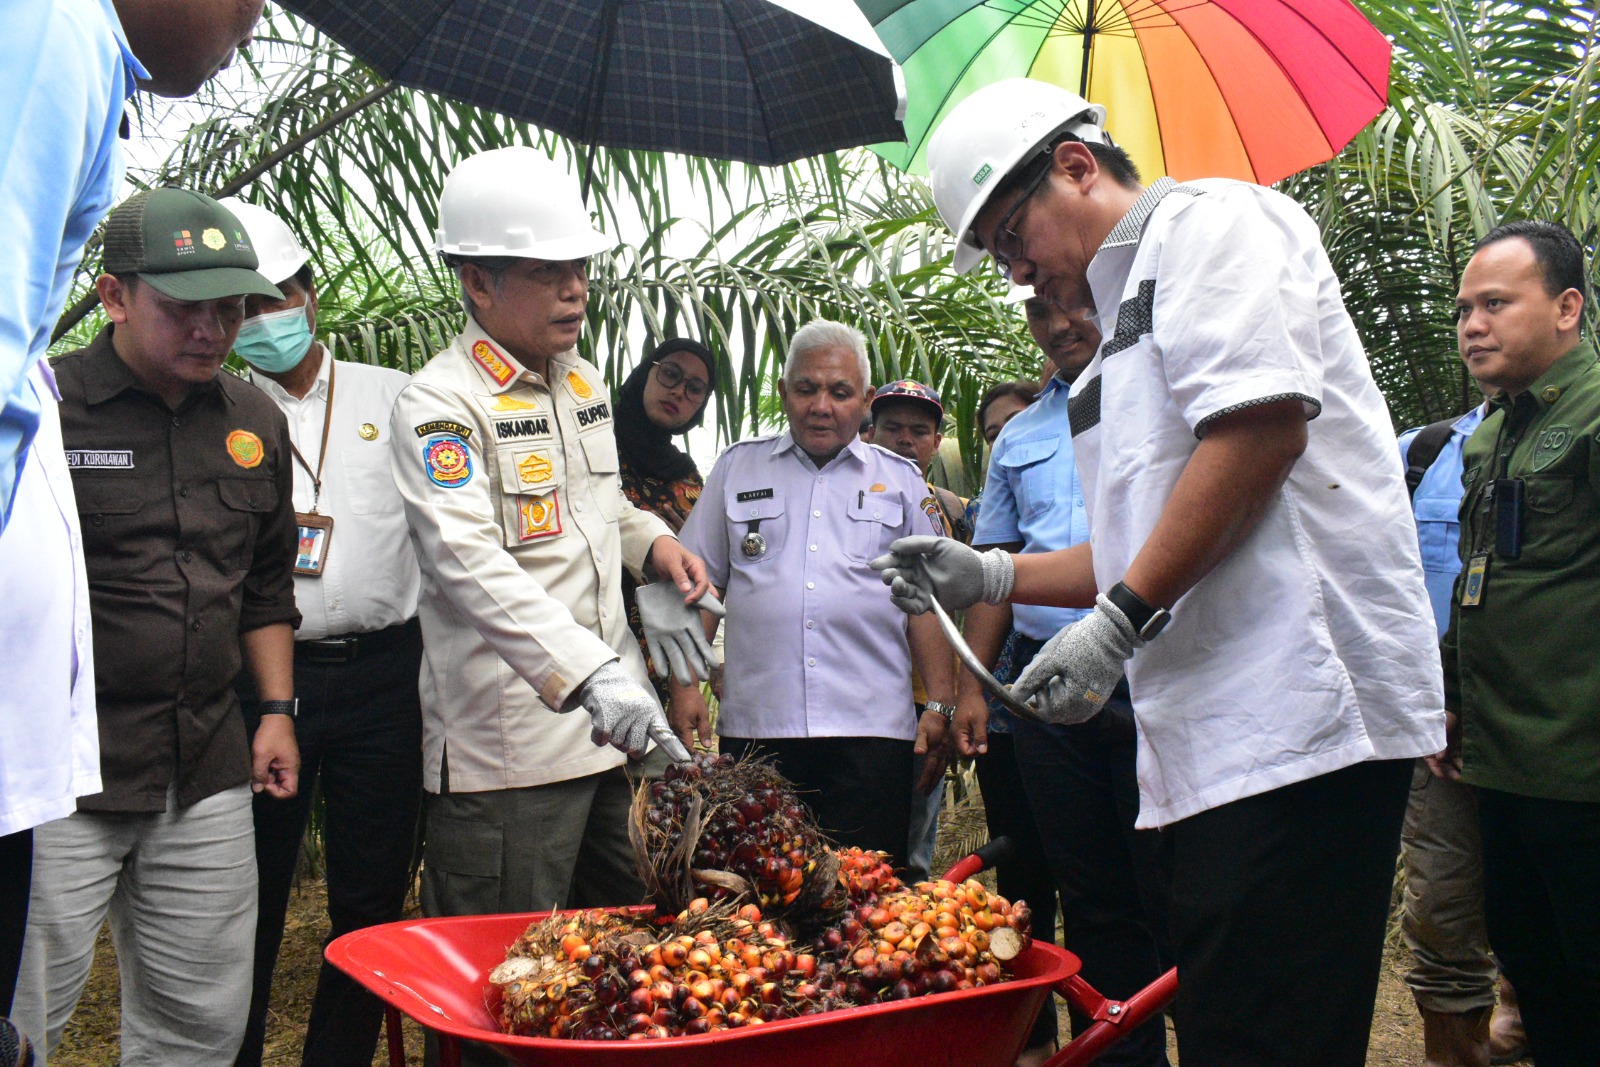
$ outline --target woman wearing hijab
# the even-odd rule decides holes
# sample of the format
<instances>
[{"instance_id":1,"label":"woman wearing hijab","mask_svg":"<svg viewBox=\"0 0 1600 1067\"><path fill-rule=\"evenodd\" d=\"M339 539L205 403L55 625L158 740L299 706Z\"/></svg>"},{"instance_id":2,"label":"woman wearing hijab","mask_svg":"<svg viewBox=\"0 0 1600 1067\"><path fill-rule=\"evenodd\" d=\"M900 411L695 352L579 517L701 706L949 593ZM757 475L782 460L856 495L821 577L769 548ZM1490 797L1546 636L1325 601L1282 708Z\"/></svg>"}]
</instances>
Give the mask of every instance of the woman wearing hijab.
<instances>
[{"instance_id":1,"label":"woman wearing hijab","mask_svg":"<svg viewBox=\"0 0 1600 1067\"><path fill-rule=\"evenodd\" d=\"M675 533L682 527L704 484L693 459L672 440L702 424L715 378L716 359L707 347L688 338L672 338L660 343L623 383L616 401L614 423L619 448L622 489L633 504L662 518ZM632 577L624 572L623 591L630 626L638 638L642 633ZM651 673L664 707L668 698L667 685ZM641 637L641 649L649 662L649 653Z\"/></svg>"}]
</instances>

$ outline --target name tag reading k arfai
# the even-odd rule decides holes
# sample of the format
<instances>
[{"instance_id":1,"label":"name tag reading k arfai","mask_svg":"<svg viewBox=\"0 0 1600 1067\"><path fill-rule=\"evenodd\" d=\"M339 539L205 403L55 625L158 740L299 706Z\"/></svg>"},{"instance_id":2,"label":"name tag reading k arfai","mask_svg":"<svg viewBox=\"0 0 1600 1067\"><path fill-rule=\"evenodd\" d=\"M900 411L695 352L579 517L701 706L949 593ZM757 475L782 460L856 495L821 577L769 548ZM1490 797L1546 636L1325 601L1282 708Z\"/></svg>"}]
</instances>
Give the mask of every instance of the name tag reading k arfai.
<instances>
[{"instance_id":1,"label":"name tag reading k arfai","mask_svg":"<svg viewBox=\"0 0 1600 1067\"><path fill-rule=\"evenodd\" d=\"M294 569L294 574L318 578L323 575L334 525L333 517L315 513L297 513L296 520L298 528L297 547Z\"/></svg>"}]
</instances>

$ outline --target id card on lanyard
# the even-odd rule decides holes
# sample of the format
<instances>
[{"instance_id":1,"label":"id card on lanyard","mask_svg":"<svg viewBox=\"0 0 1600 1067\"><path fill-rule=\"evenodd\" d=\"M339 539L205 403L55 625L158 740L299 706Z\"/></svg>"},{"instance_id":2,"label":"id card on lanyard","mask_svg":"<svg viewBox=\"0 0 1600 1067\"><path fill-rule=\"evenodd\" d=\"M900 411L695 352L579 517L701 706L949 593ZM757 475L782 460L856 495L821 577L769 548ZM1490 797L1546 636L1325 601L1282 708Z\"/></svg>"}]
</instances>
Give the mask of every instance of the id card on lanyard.
<instances>
[{"instance_id":1,"label":"id card on lanyard","mask_svg":"<svg viewBox=\"0 0 1600 1067\"><path fill-rule=\"evenodd\" d=\"M296 512L297 534L297 548L293 574L310 577L321 577L324 573L334 526L334 518L319 513L321 478L331 428L336 366L330 351L329 378L318 461L314 470L291 440L291 450L294 458L313 480L313 503L310 512Z\"/></svg>"}]
</instances>

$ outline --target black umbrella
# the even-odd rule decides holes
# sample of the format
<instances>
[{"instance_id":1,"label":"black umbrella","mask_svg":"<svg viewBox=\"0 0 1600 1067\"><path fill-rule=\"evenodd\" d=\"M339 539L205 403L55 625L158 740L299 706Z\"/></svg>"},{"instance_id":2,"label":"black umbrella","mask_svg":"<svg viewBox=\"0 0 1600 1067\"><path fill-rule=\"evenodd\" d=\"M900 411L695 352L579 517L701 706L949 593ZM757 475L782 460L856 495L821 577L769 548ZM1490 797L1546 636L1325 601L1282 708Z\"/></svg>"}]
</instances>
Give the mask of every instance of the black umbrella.
<instances>
[{"instance_id":1,"label":"black umbrella","mask_svg":"<svg viewBox=\"0 0 1600 1067\"><path fill-rule=\"evenodd\" d=\"M897 68L852 0L282 0L283 6L309 20L387 78L534 123L591 146L667 151L760 164L779 164L833 150L875 142L903 140L903 92Z\"/></svg>"}]
</instances>

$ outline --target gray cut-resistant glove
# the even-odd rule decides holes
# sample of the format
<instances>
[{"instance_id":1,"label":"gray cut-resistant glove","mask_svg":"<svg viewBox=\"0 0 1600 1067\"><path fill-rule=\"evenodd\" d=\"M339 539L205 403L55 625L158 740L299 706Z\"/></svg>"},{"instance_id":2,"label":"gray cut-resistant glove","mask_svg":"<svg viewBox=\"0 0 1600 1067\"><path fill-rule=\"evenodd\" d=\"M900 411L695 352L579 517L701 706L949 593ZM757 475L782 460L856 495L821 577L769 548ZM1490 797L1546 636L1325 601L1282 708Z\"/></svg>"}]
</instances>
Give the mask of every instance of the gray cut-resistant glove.
<instances>
[{"instance_id":1,"label":"gray cut-resistant glove","mask_svg":"<svg viewBox=\"0 0 1600 1067\"><path fill-rule=\"evenodd\" d=\"M683 592L671 581L657 581L637 588L636 598L645 639L655 674L665 680L669 668L672 677L681 685L691 685L709 679L719 660L706 635L700 612L704 610L718 617L725 617L726 610L713 592L709 590L694 604L685 606Z\"/></svg>"},{"instance_id":2,"label":"gray cut-resistant glove","mask_svg":"<svg viewBox=\"0 0 1600 1067\"><path fill-rule=\"evenodd\" d=\"M591 739L598 746L609 744L635 758L643 757L652 739L676 762L689 761L690 755L671 730L655 693L634 679L620 663L613 661L596 670L577 690L566 710L581 705L590 715L593 725Z\"/></svg>"},{"instance_id":3,"label":"gray cut-resistant glove","mask_svg":"<svg viewBox=\"0 0 1600 1067\"><path fill-rule=\"evenodd\" d=\"M882 579L890 588L892 602L905 613L918 615L931 611L934 598L948 611L963 610L979 602L1001 604L1009 599L1014 583L1014 565L1009 553L997 549L979 553L951 538L920 535L897 539L891 544L889 553L871 561L870 567L881 572Z\"/></svg>"},{"instance_id":4,"label":"gray cut-resistant glove","mask_svg":"<svg viewBox=\"0 0 1600 1067\"><path fill-rule=\"evenodd\" d=\"M1032 703L1049 722L1066 725L1084 722L1096 716L1124 674L1124 663L1145 641L1139 637L1129 618L1102 593L1096 599L1095 611L1078 622L1066 626L1048 641L1014 683L1012 690L1017 699Z\"/></svg>"}]
</instances>

